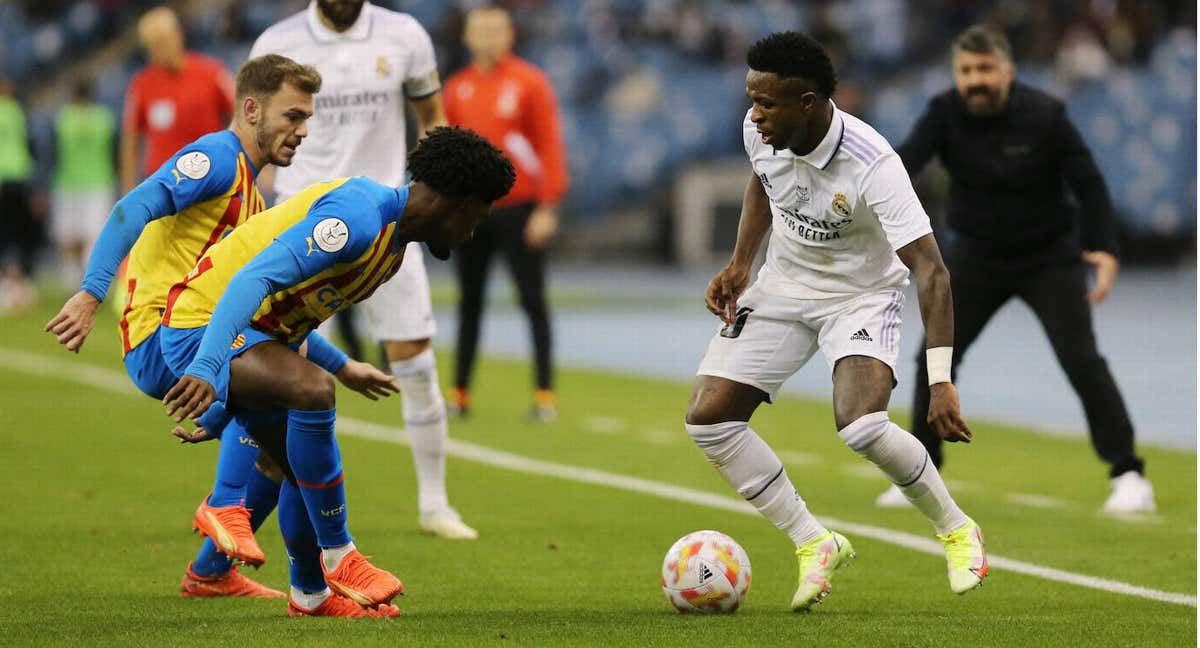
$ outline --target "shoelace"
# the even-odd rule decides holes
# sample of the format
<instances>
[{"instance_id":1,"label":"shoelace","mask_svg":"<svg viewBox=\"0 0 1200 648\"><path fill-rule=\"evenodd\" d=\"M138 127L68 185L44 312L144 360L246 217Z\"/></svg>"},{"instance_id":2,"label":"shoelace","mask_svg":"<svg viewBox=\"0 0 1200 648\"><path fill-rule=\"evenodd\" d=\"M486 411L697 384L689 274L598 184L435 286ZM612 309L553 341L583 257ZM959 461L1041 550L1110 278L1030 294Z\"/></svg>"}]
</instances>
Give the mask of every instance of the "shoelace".
<instances>
[{"instance_id":1,"label":"shoelace","mask_svg":"<svg viewBox=\"0 0 1200 648\"><path fill-rule=\"evenodd\" d=\"M950 566L956 568L967 568L971 565L973 554L970 542L970 535L973 531L973 527L969 527L961 531L951 533L944 536L938 536L945 545Z\"/></svg>"}]
</instances>

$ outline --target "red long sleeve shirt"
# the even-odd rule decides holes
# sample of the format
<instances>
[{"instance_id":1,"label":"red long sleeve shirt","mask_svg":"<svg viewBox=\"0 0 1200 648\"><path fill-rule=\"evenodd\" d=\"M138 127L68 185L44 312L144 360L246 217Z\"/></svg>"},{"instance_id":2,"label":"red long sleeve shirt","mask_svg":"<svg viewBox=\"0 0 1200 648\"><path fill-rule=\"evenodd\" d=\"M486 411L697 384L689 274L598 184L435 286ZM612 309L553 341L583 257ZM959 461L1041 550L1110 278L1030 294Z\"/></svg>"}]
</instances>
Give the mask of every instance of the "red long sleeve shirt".
<instances>
[{"instance_id":1,"label":"red long sleeve shirt","mask_svg":"<svg viewBox=\"0 0 1200 648\"><path fill-rule=\"evenodd\" d=\"M181 148L208 133L222 130L228 126L234 107L234 81L218 60L205 55L187 52L180 70L173 71L151 63L133 76L127 91L124 114L125 127L142 135L146 139L142 170L145 175L150 175Z\"/></svg>"},{"instance_id":2,"label":"red long sleeve shirt","mask_svg":"<svg viewBox=\"0 0 1200 648\"><path fill-rule=\"evenodd\" d=\"M494 205L499 208L528 203L558 202L565 193L569 181L557 103L549 80L536 66L511 54L500 59L494 69L485 72L473 64L449 78L444 87L445 110L450 124L469 128L479 133L505 152L516 168L516 181L510 193Z\"/></svg>"}]
</instances>

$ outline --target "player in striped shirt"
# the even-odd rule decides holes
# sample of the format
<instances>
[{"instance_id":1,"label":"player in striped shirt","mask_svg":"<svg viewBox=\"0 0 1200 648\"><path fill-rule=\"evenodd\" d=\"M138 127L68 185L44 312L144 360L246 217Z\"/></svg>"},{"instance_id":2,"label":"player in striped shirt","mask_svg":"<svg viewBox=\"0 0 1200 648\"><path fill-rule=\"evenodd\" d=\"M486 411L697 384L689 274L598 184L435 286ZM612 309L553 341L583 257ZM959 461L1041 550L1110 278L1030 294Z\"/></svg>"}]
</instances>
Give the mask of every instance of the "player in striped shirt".
<instances>
[{"instance_id":1,"label":"player in striped shirt","mask_svg":"<svg viewBox=\"0 0 1200 648\"><path fill-rule=\"evenodd\" d=\"M236 89L238 112L230 129L208 134L179 150L152 175L116 204L94 248L81 289L46 326L68 350L78 352L90 332L97 307L105 296L120 261L128 254L126 302L119 325L125 367L132 381L146 394L160 400L176 379L164 363L159 342L160 323L170 287L180 280L212 245L265 207L255 185L256 174L267 164L287 165L307 132L305 123L313 111L313 94L320 90L321 80L316 70L275 54L250 60L239 71ZM221 461L233 476L218 481L206 504L228 504L206 509L205 514L228 525L255 527L274 509L278 486L261 471L254 470L259 448L238 425L227 434L232 441L222 445ZM228 547L218 548L210 538L185 573L181 586L182 596L237 596L282 597L283 593L263 586L237 573L226 553L235 553ZM261 551L254 550L245 561L261 564ZM364 371L364 366L352 366L349 371Z\"/></svg>"},{"instance_id":2,"label":"player in striped shirt","mask_svg":"<svg viewBox=\"0 0 1200 648\"><path fill-rule=\"evenodd\" d=\"M318 183L255 218L209 250L186 279L171 289L163 320L162 347L166 362L181 379L163 398L175 420L198 419L216 402L242 420L289 476L279 495L279 516L291 563L290 615L395 616L400 611L387 603L404 588L397 577L370 564L357 550L347 529L347 510L340 456L334 434L334 386L328 376L296 351L324 319L369 296L400 268L408 242L425 242L436 258L447 259L452 249L468 239L494 203L511 189L516 174L502 153L471 130L442 127L432 130L408 158L413 181L399 189L362 177ZM285 431L253 424L264 419L286 420ZM378 384L377 393L382 395L395 384Z\"/></svg>"}]
</instances>

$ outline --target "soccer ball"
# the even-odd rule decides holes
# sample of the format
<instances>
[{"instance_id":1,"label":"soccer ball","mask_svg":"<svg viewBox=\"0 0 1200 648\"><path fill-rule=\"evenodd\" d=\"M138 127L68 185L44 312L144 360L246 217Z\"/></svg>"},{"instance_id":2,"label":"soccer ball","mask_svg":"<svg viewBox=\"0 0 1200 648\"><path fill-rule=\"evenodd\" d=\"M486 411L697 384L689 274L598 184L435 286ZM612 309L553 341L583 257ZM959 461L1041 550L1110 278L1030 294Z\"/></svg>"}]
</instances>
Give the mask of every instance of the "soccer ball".
<instances>
[{"instance_id":1,"label":"soccer ball","mask_svg":"<svg viewBox=\"0 0 1200 648\"><path fill-rule=\"evenodd\" d=\"M674 543L663 560L661 575L661 587L668 601L681 613L698 613L707 614L735 612L747 595L751 582L751 566L747 555L740 545L727 535L710 529L689 533Z\"/></svg>"}]
</instances>

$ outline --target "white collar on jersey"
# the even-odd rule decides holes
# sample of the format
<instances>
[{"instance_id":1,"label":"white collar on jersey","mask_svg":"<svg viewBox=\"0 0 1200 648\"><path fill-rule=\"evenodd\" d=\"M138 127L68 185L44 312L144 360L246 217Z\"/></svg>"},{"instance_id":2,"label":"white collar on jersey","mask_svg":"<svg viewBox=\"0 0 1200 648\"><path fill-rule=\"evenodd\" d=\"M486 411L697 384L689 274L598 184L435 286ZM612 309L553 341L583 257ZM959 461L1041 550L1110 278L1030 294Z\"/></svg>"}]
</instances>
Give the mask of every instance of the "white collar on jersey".
<instances>
[{"instance_id":1,"label":"white collar on jersey","mask_svg":"<svg viewBox=\"0 0 1200 648\"><path fill-rule=\"evenodd\" d=\"M840 147L845 127L842 112L831 99L830 102L833 113L829 129L820 143L808 154L796 157L817 168L823 170L830 164ZM790 149L784 149L790 154Z\"/></svg>"},{"instance_id":2,"label":"white collar on jersey","mask_svg":"<svg viewBox=\"0 0 1200 648\"><path fill-rule=\"evenodd\" d=\"M328 28L322 23L318 14L317 2L313 0L309 5L306 14L306 18L310 31L317 42L327 43L342 40L365 40L370 37L373 18L374 6L369 2L364 2L363 8L355 23L347 30L343 32L337 32Z\"/></svg>"}]
</instances>

